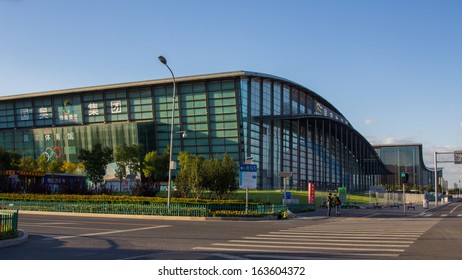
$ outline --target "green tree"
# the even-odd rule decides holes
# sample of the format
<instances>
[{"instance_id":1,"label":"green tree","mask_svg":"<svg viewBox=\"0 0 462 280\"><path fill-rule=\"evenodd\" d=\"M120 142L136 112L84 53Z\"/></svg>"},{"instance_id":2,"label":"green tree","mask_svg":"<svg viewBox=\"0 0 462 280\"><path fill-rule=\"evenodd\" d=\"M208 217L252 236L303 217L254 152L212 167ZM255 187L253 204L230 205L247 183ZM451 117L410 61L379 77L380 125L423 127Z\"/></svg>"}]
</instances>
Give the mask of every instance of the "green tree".
<instances>
[{"instance_id":1,"label":"green tree","mask_svg":"<svg viewBox=\"0 0 462 280\"><path fill-rule=\"evenodd\" d=\"M152 151L146 154L143 163L142 168L144 176L150 181L159 182L169 180L167 179L169 156L168 146L164 153L160 154L156 151Z\"/></svg>"},{"instance_id":2,"label":"green tree","mask_svg":"<svg viewBox=\"0 0 462 280\"><path fill-rule=\"evenodd\" d=\"M143 150L142 145L138 144L128 145L124 144L116 147L114 153L114 160L121 171L119 172L122 174L127 173L122 171L122 169L128 170L129 174L139 174L141 170L141 166L142 150Z\"/></svg>"},{"instance_id":3,"label":"green tree","mask_svg":"<svg viewBox=\"0 0 462 280\"><path fill-rule=\"evenodd\" d=\"M0 170L13 170L17 169L21 159L21 157L18 153L14 152L7 151L4 149L0 147Z\"/></svg>"},{"instance_id":4,"label":"green tree","mask_svg":"<svg viewBox=\"0 0 462 280\"><path fill-rule=\"evenodd\" d=\"M48 162L48 158L44 155L43 154L36 160L37 164L37 168L36 171L43 172L48 172L48 168L49 163Z\"/></svg>"},{"instance_id":5,"label":"green tree","mask_svg":"<svg viewBox=\"0 0 462 280\"><path fill-rule=\"evenodd\" d=\"M29 156L24 156L26 157L21 158L20 162L18 166L19 169L25 171L36 171L38 167L37 162L35 159Z\"/></svg>"},{"instance_id":6,"label":"green tree","mask_svg":"<svg viewBox=\"0 0 462 280\"><path fill-rule=\"evenodd\" d=\"M223 158L220 162L217 158L207 160L204 166L204 170L206 170L206 179L204 180L208 189L214 193L219 199L223 199L226 195L238 189L236 180L237 176L237 169L236 165L232 159L225 153Z\"/></svg>"},{"instance_id":7,"label":"green tree","mask_svg":"<svg viewBox=\"0 0 462 280\"><path fill-rule=\"evenodd\" d=\"M188 197L192 190L192 189L189 182L192 165L191 166L192 158L193 156L186 152L183 151L179 153L178 160L181 167L175 180L176 193L181 197Z\"/></svg>"},{"instance_id":8,"label":"green tree","mask_svg":"<svg viewBox=\"0 0 462 280\"><path fill-rule=\"evenodd\" d=\"M225 153L224 157L220 164L220 173L221 183L219 188L215 190L216 195L221 199L223 199L225 194L232 193L238 189L237 182L237 176L238 176L236 164L235 164L234 160Z\"/></svg>"},{"instance_id":9,"label":"green tree","mask_svg":"<svg viewBox=\"0 0 462 280\"><path fill-rule=\"evenodd\" d=\"M220 163L218 159L214 158L210 158L204 162L203 168L204 170L204 184L206 188L214 193L218 192L216 191L220 188L221 176Z\"/></svg>"},{"instance_id":10,"label":"green tree","mask_svg":"<svg viewBox=\"0 0 462 280\"><path fill-rule=\"evenodd\" d=\"M99 143L94 145L92 150L82 149L78 157L79 160L81 160L85 168L87 175L92 182L98 186L103 182L104 175L106 174L106 168L109 163L113 162L113 150L108 147L104 147Z\"/></svg>"},{"instance_id":11,"label":"green tree","mask_svg":"<svg viewBox=\"0 0 462 280\"><path fill-rule=\"evenodd\" d=\"M121 185L122 185L122 181L127 175L127 169L129 174L140 174L141 168L141 161L142 145L135 144L129 145L125 144L120 145L115 148L114 155L114 160L116 164L115 177L119 179Z\"/></svg>"},{"instance_id":12,"label":"green tree","mask_svg":"<svg viewBox=\"0 0 462 280\"><path fill-rule=\"evenodd\" d=\"M61 167L61 172L68 174L80 174L83 172L84 168L83 164L82 163L78 163L76 164L70 161L64 161Z\"/></svg>"},{"instance_id":13,"label":"green tree","mask_svg":"<svg viewBox=\"0 0 462 280\"><path fill-rule=\"evenodd\" d=\"M204 185L204 181L205 177L203 166L205 161L203 157L197 156L195 156L191 158L190 166L189 181L189 185L193 191L194 191L196 200L198 200L203 194L206 189L206 185Z\"/></svg>"},{"instance_id":14,"label":"green tree","mask_svg":"<svg viewBox=\"0 0 462 280\"><path fill-rule=\"evenodd\" d=\"M64 161L61 159L54 159L54 160L48 163L48 165L47 172L56 173L64 173L63 169L62 168L64 164Z\"/></svg>"},{"instance_id":15,"label":"green tree","mask_svg":"<svg viewBox=\"0 0 462 280\"><path fill-rule=\"evenodd\" d=\"M196 200L200 198L203 194L206 189L205 178L204 162L205 162L204 158L199 156L193 155L183 151L180 154L178 158L181 167L179 171L175 181L177 190L183 197L187 197L191 192L194 192Z\"/></svg>"}]
</instances>

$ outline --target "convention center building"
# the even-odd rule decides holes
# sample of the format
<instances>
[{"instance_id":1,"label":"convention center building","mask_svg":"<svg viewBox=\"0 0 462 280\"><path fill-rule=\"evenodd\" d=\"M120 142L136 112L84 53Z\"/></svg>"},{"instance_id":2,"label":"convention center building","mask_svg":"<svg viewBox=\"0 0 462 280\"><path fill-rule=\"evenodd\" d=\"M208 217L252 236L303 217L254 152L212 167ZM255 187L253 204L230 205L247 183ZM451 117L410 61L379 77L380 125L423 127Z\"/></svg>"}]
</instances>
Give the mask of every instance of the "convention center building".
<instances>
[{"instance_id":1,"label":"convention center building","mask_svg":"<svg viewBox=\"0 0 462 280\"><path fill-rule=\"evenodd\" d=\"M176 78L177 95L175 105L173 143L173 160L176 160L181 150L208 158L213 157L222 158L225 152L234 159L237 167L247 161L257 165L257 189L280 189L282 184L281 172L292 172L288 188L293 189L306 189L308 183L314 183L317 189L335 190L339 187L346 187L350 191L366 190L370 186L381 185L389 171L370 144L332 104L319 95L303 86L282 78L265 74L243 71L238 71ZM173 79L160 79L144 81L41 92L0 97L0 147L36 158L43 155L50 161L59 159L77 162L81 149L91 150L96 143L112 148L124 144L142 144L146 153L155 150L163 153L170 142L170 135L173 93ZM114 165L107 172L113 172Z\"/></svg>"},{"instance_id":2,"label":"convention center building","mask_svg":"<svg viewBox=\"0 0 462 280\"><path fill-rule=\"evenodd\" d=\"M424 188L428 186L434 186L435 176L435 171L426 167L423 158L423 148L422 144L402 144L398 145L373 145L378 155L379 155L383 162L391 172L391 175L385 177L382 183L389 186L400 186L401 182L400 173L408 173L408 185L412 187ZM438 178L443 178L443 169L438 169Z\"/></svg>"}]
</instances>

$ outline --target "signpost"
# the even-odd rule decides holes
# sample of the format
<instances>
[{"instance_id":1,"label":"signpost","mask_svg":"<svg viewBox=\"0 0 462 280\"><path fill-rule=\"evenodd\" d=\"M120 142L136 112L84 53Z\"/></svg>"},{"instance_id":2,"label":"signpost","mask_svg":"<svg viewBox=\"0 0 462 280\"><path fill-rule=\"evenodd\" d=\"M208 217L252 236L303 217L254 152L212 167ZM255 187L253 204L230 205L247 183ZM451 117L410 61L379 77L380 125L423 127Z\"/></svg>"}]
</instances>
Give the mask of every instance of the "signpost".
<instances>
[{"instance_id":1,"label":"signpost","mask_svg":"<svg viewBox=\"0 0 462 280\"><path fill-rule=\"evenodd\" d=\"M447 152L439 152L435 151L434 154L434 178L435 198L435 207L438 206L438 177L439 179L438 172L438 163L447 163L462 164L462 152L460 149L459 151ZM438 155L453 155L453 159L448 158L440 160L438 160ZM443 190L441 190L442 192L443 194Z\"/></svg>"},{"instance_id":2,"label":"signpost","mask_svg":"<svg viewBox=\"0 0 462 280\"><path fill-rule=\"evenodd\" d=\"M346 204L346 198L347 196L346 187L339 187L338 190L338 196L341 202L345 204Z\"/></svg>"},{"instance_id":3,"label":"signpost","mask_svg":"<svg viewBox=\"0 0 462 280\"><path fill-rule=\"evenodd\" d=\"M283 207L287 206L286 205L286 197L287 181L288 181L291 176L292 178L292 172L284 171L283 171L279 173L280 178L281 177L283 177L284 182L283 191L284 195L283 196Z\"/></svg>"},{"instance_id":4,"label":"signpost","mask_svg":"<svg viewBox=\"0 0 462 280\"><path fill-rule=\"evenodd\" d=\"M255 164L241 164L240 167L239 179L240 183L240 188L245 188L246 190L246 214L248 211L249 189L256 189L257 185L257 165Z\"/></svg>"},{"instance_id":5,"label":"signpost","mask_svg":"<svg viewBox=\"0 0 462 280\"><path fill-rule=\"evenodd\" d=\"M454 160L455 164L462 164L462 151L454 151Z\"/></svg>"}]
</instances>

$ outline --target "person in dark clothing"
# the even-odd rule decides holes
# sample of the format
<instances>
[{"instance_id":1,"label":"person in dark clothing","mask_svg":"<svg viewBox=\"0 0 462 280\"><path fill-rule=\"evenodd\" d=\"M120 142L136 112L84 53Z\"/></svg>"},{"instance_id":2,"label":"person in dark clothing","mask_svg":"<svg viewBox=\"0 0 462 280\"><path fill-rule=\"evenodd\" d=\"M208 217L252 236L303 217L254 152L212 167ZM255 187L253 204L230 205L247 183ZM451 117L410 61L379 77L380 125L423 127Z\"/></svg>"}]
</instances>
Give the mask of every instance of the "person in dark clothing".
<instances>
[{"instance_id":1,"label":"person in dark clothing","mask_svg":"<svg viewBox=\"0 0 462 280\"><path fill-rule=\"evenodd\" d=\"M335 205L336 211L336 216L340 216L340 205L342 204L340 198L336 195L338 194L334 194L333 203L334 207Z\"/></svg>"},{"instance_id":2,"label":"person in dark clothing","mask_svg":"<svg viewBox=\"0 0 462 280\"><path fill-rule=\"evenodd\" d=\"M327 211L327 216L330 216L331 215L332 201L332 195L330 192L327 197L326 203Z\"/></svg>"}]
</instances>

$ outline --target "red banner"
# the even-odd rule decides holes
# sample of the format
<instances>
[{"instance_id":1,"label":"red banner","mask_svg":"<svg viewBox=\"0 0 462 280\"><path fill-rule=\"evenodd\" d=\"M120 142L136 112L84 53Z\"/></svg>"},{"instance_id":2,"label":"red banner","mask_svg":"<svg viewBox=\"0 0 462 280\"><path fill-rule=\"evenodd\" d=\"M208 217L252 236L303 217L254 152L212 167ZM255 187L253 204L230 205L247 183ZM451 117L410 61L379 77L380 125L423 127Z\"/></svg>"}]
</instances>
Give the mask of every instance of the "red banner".
<instances>
[{"instance_id":1,"label":"red banner","mask_svg":"<svg viewBox=\"0 0 462 280\"><path fill-rule=\"evenodd\" d=\"M309 183L308 186L308 203L311 204L315 204L315 184L313 183Z\"/></svg>"}]
</instances>

